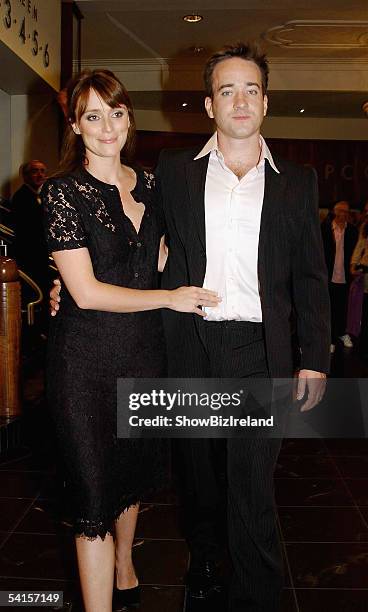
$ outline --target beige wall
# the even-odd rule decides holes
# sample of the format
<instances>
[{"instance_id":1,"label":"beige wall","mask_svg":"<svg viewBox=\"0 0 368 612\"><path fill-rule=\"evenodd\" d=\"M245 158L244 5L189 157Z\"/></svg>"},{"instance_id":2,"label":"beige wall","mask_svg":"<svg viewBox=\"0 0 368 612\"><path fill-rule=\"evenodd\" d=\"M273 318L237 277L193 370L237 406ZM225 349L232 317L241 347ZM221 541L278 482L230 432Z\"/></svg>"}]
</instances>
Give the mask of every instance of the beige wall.
<instances>
[{"instance_id":1,"label":"beige wall","mask_svg":"<svg viewBox=\"0 0 368 612\"><path fill-rule=\"evenodd\" d=\"M0 89L0 195L5 198L9 197L10 191L11 161L11 134L10 125L11 103L11 96Z\"/></svg>"},{"instance_id":2,"label":"beige wall","mask_svg":"<svg viewBox=\"0 0 368 612\"><path fill-rule=\"evenodd\" d=\"M0 196L7 198L18 188L21 182L19 175L19 166L30 159L35 158L43 160L51 171L57 167L58 161L58 116L55 104L50 96L40 95L10 95L0 90Z\"/></svg>"},{"instance_id":3,"label":"beige wall","mask_svg":"<svg viewBox=\"0 0 368 612\"><path fill-rule=\"evenodd\" d=\"M18 171L21 164L30 159L42 159L51 171L56 168L58 161L58 118L57 109L51 95L37 95L17 95L11 96L11 114L10 118L11 134L11 187L12 193L18 188L20 181Z\"/></svg>"},{"instance_id":4,"label":"beige wall","mask_svg":"<svg viewBox=\"0 0 368 612\"><path fill-rule=\"evenodd\" d=\"M55 90L59 90L60 80L60 52L61 30L61 0L38 0L34 2L30 0L24 2L11 0L11 12L12 18L8 26L6 26L6 16L9 8L2 2L2 15L0 23L0 40L18 57L46 82L50 84ZM25 38L20 35L21 26L24 26ZM35 30L37 34L37 45L33 39ZM46 61L45 52L47 48L48 63Z\"/></svg>"}]
</instances>

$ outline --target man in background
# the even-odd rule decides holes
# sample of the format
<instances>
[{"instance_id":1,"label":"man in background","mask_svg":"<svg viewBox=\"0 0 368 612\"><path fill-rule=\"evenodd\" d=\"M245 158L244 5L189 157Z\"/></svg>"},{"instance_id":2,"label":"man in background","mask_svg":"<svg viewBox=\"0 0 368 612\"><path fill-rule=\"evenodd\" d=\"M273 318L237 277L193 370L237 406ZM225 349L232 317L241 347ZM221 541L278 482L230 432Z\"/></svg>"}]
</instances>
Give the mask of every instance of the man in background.
<instances>
[{"instance_id":1,"label":"man in background","mask_svg":"<svg viewBox=\"0 0 368 612\"><path fill-rule=\"evenodd\" d=\"M353 344L351 338L346 332L348 294L350 281L350 262L358 237L358 232L355 226L348 221L349 217L350 206L347 201L338 201L333 208L333 218L325 220L321 225L326 264L328 271L330 301L331 305L331 341L330 352L334 353L337 340L341 340L346 348L351 348Z\"/></svg>"},{"instance_id":2,"label":"man in background","mask_svg":"<svg viewBox=\"0 0 368 612\"><path fill-rule=\"evenodd\" d=\"M41 289L44 295L48 293L49 278L48 269L48 252L44 235L42 206L39 192L46 178L47 167L41 160L31 160L21 166L20 171L24 184L14 193L11 203L11 207L14 221L15 239L15 257L19 268L34 280ZM45 307L42 313L42 331L45 331L47 315ZM26 288L23 297L24 301L29 301Z\"/></svg>"}]
</instances>

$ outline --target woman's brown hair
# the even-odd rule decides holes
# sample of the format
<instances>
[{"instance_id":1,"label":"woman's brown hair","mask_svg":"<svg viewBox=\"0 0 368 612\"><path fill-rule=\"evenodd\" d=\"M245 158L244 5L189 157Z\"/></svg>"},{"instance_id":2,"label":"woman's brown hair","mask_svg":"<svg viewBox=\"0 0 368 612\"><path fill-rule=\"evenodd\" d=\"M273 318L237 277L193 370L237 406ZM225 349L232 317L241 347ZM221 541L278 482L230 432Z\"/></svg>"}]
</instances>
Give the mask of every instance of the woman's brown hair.
<instances>
[{"instance_id":1,"label":"woman's brown hair","mask_svg":"<svg viewBox=\"0 0 368 612\"><path fill-rule=\"evenodd\" d=\"M71 80L66 89L65 94L61 97L63 109L67 122L61 150L61 158L57 175L66 175L86 165L85 147L81 136L74 133L72 124L80 120L87 107L90 91L94 90L110 108L117 108L122 105L126 105L130 122L126 142L121 154L121 161L129 163L133 156L135 144L136 125L132 105L128 93L123 85L110 70L85 70Z\"/></svg>"}]
</instances>

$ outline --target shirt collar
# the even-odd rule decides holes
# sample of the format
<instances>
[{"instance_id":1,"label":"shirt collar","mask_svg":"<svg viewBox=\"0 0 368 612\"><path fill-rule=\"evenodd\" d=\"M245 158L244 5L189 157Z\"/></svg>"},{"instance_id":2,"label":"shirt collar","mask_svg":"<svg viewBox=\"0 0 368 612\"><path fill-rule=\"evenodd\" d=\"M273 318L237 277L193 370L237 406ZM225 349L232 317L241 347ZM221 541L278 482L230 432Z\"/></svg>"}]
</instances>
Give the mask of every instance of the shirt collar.
<instances>
[{"instance_id":1,"label":"shirt collar","mask_svg":"<svg viewBox=\"0 0 368 612\"><path fill-rule=\"evenodd\" d=\"M217 153L221 153L218 147L217 131L215 132L207 142L200 152L194 159L194 161L199 159L213 152ZM271 153L263 137L260 135L261 156L259 162L259 163L267 159L275 172L280 173L274 161Z\"/></svg>"}]
</instances>

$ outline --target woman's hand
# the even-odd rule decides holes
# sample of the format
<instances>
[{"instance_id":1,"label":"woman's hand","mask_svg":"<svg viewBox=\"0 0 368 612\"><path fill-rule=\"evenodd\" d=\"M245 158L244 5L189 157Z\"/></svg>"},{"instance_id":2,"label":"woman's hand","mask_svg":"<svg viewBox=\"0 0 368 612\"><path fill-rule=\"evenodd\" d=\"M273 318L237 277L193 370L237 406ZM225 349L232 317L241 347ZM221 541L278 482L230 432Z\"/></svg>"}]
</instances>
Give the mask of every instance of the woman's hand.
<instances>
[{"instance_id":1,"label":"woman's hand","mask_svg":"<svg viewBox=\"0 0 368 612\"><path fill-rule=\"evenodd\" d=\"M50 291L49 295L50 301L49 299L50 310L51 316L56 316L57 312L59 309L60 295L61 283L59 279L55 279L54 281L54 285Z\"/></svg>"},{"instance_id":2,"label":"woman's hand","mask_svg":"<svg viewBox=\"0 0 368 612\"><path fill-rule=\"evenodd\" d=\"M216 307L221 301L221 299L216 292L206 289L192 286L188 287L184 286L169 292L170 296L170 309L181 312L194 313L205 318L206 313L198 307L200 306L211 307Z\"/></svg>"}]
</instances>

